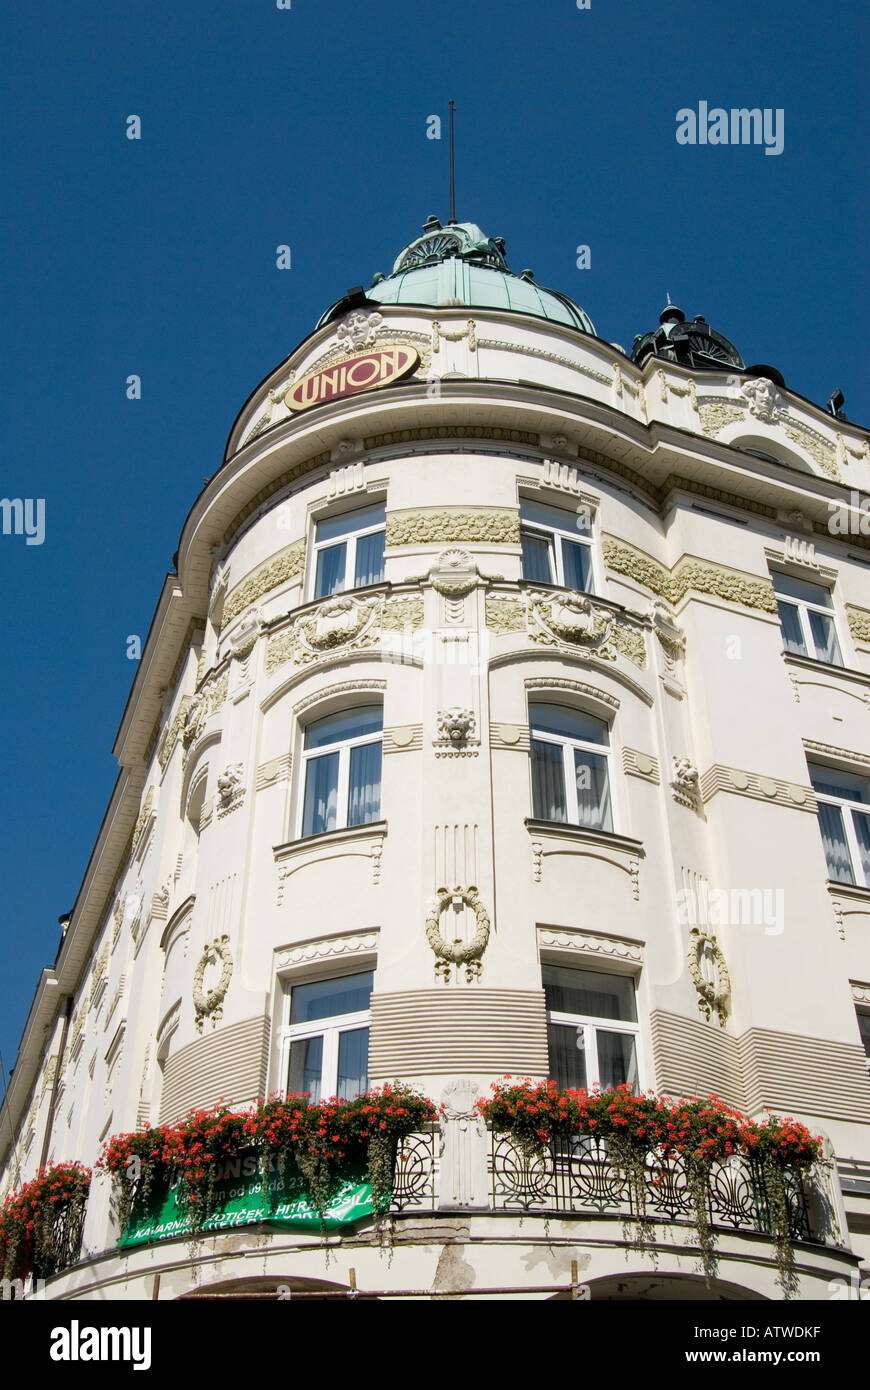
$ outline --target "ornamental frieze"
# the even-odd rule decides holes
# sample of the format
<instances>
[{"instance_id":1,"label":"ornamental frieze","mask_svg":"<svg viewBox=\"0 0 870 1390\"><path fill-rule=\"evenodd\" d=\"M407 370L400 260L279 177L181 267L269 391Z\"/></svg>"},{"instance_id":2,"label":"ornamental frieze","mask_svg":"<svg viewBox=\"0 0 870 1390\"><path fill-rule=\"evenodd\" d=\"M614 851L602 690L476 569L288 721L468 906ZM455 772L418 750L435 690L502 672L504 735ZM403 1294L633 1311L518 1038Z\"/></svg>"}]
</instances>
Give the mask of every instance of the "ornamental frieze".
<instances>
[{"instance_id":1,"label":"ornamental frieze","mask_svg":"<svg viewBox=\"0 0 870 1390\"><path fill-rule=\"evenodd\" d=\"M531 641L551 647L580 647L601 659L612 661L620 654L642 669L646 666L646 649L643 632L623 621L610 609L595 603L587 594L571 591L558 592L530 590L515 598L489 596L485 603L486 626L500 635L525 631Z\"/></svg>"},{"instance_id":2,"label":"ornamental frieze","mask_svg":"<svg viewBox=\"0 0 870 1390\"><path fill-rule=\"evenodd\" d=\"M476 542L491 544L520 545L519 516L517 511L508 509L458 508L445 508L428 510L388 512L386 518L386 546L391 547L422 544L452 544Z\"/></svg>"},{"instance_id":3,"label":"ornamental frieze","mask_svg":"<svg viewBox=\"0 0 870 1390\"><path fill-rule=\"evenodd\" d=\"M209 718L220 709L226 700L228 691L228 673L218 676L211 676L197 693L188 701L182 736L186 759L190 750L201 736Z\"/></svg>"},{"instance_id":4,"label":"ornamental frieze","mask_svg":"<svg viewBox=\"0 0 870 1390\"><path fill-rule=\"evenodd\" d=\"M697 407L702 429L706 435L714 437L729 424L741 421L745 418L745 410L721 398L708 398L698 397Z\"/></svg>"},{"instance_id":5,"label":"ornamental frieze","mask_svg":"<svg viewBox=\"0 0 870 1390\"><path fill-rule=\"evenodd\" d=\"M151 814L154 798L154 788L152 784L148 790L134 828L133 837L133 843L134 851L138 844L141 836L148 821Z\"/></svg>"},{"instance_id":6,"label":"ornamental frieze","mask_svg":"<svg viewBox=\"0 0 870 1390\"><path fill-rule=\"evenodd\" d=\"M266 673L271 674L287 661L302 667L334 653L364 650L376 647L385 631L409 632L421 627L423 620L423 601L421 597L410 595L386 598L382 593L370 599L361 599L348 595L333 596L325 600L313 611L300 616L288 627L269 640L266 652Z\"/></svg>"},{"instance_id":7,"label":"ornamental frieze","mask_svg":"<svg viewBox=\"0 0 870 1390\"><path fill-rule=\"evenodd\" d=\"M165 770L176 744L181 737L186 724L190 697L184 696L180 701L178 710L159 743L157 757L162 772Z\"/></svg>"},{"instance_id":8,"label":"ornamental frieze","mask_svg":"<svg viewBox=\"0 0 870 1390\"><path fill-rule=\"evenodd\" d=\"M485 601L485 619L487 628L500 635L526 630L526 614L524 601L516 598L487 597Z\"/></svg>"},{"instance_id":9,"label":"ornamental frieze","mask_svg":"<svg viewBox=\"0 0 870 1390\"><path fill-rule=\"evenodd\" d=\"M683 556L671 571L652 557L610 536L604 536L602 542L604 562L608 570L625 575L675 605L691 590L716 596L729 602L775 614L778 609L771 581Z\"/></svg>"},{"instance_id":10,"label":"ornamental frieze","mask_svg":"<svg viewBox=\"0 0 870 1390\"><path fill-rule=\"evenodd\" d=\"M276 588L295 581L301 581L304 571L306 541L301 539L288 546L271 560L255 569L230 591L224 604L220 628L225 628L245 609Z\"/></svg>"}]
</instances>

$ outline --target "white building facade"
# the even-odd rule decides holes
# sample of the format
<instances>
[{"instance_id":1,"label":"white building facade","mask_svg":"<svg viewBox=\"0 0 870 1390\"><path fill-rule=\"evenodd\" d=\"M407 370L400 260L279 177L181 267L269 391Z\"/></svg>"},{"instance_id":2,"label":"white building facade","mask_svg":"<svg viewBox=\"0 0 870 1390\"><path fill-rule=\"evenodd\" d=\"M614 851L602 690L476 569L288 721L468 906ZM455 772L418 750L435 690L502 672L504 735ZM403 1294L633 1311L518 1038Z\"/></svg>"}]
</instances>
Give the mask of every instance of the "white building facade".
<instances>
[{"instance_id":1,"label":"white building facade","mask_svg":"<svg viewBox=\"0 0 870 1390\"><path fill-rule=\"evenodd\" d=\"M223 465L195 501L159 603L114 749L122 771L54 966L42 974L0 1124L1 1194L48 1162L93 1162L105 1137L225 1099L240 1107L280 1089L344 1095L399 1078L446 1105L438 1133L422 1137L386 1252L365 1221L336 1234L257 1227L118 1250L104 1178L91 1190L81 1259L47 1284L53 1298L144 1298L289 1289L567 1298L579 1279L595 1298L780 1298L775 1261L748 1199L721 1196L715 1280L703 1278L690 1221L662 1208L647 1247L626 1236L618 1202L513 1168L473 1107L504 1074L580 1086L629 1084L672 1096L715 1094L754 1117L791 1114L825 1136L826 1152L794 1246L800 1298L827 1298L834 1279L853 1287L870 1255L870 534L859 500L870 495L867 432L791 392L772 368L746 368L728 340L670 307L630 355L602 340L572 301L506 269L503 242L432 219L387 277L347 296L253 394L234 424Z\"/></svg>"}]
</instances>

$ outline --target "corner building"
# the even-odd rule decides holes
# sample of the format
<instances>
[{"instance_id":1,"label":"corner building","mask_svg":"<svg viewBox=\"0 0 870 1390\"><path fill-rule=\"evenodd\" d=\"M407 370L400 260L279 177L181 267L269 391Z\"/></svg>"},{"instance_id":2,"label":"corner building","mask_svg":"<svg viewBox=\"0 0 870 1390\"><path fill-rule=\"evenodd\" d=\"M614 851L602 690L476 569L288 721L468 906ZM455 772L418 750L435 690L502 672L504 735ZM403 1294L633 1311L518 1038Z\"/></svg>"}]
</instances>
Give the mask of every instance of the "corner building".
<instances>
[{"instance_id":1,"label":"corner building","mask_svg":"<svg viewBox=\"0 0 870 1390\"><path fill-rule=\"evenodd\" d=\"M830 522L870 488L867 432L792 392L772 367L748 367L721 333L670 305L629 354L601 339L573 301L507 269L504 244L471 225L430 222L386 276L342 298L241 409L222 466L193 503L115 743L121 774L55 963L40 979L3 1115L4 1191L48 1160L94 1162L103 1137L226 1099L240 1106L281 1088L352 1096L367 1085L404 1079L446 1105L441 1129L404 1153L389 1256L363 1221L330 1236L261 1226L117 1251L105 1180L93 1185L80 1261L47 1284L53 1298L142 1298L291 1290L472 1291L487 1297L569 1298L572 1276L599 1298L780 1298L772 1246L739 1182L714 1197L717 1277L705 1284L691 1221L662 1201L651 1247L631 1244L618 1197L593 1167L527 1173L475 1115L474 1101L504 1074L578 1085L630 1083L672 1096L716 1094L752 1115L792 1114L826 1137L826 1161L796 1220L795 1263L801 1298L828 1298L831 1280L855 1281L870 1245L870 536Z\"/></svg>"}]
</instances>

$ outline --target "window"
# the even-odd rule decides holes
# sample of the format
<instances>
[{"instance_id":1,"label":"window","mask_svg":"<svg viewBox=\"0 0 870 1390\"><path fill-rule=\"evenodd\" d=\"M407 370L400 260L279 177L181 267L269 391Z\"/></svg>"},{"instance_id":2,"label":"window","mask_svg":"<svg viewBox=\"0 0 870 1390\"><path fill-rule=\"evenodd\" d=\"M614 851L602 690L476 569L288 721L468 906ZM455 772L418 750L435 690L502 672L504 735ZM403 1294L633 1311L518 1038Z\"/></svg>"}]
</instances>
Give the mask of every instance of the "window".
<instances>
[{"instance_id":1,"label":"window","mask_svg":"<svg viewBox=\"0 0 870 1390\"><path fill-rule=\"evenodd\" d=\"M547 704L531 704L530 711L533 814L536 819L556 821L607 831L613 830L608 772L609 730L604 721L562 706Z\"/></svg>"},{"instance_id":2,"label":"window","mask_svg":"<svg viewBox=\"0 0 870 1390\"><path fill-rule=\"evenodd\" d=\"M785 651L837 665L843 665L835 624L831 592L825 587L775 571L772 576L777 602Z\"/></svg>"},{"instance_id":3,"label":"window","mask_svg":"<svg viewBox=\"0 0 870 1390\"><path fill-rule=\"evenodd\" d=\"M376 822L380 816L381 768L383 715L381 706L362 706L309 723L304 733L303 764L304 786L301 835L305 837L333 830Z\"/></svg>"},{"instance_id":4,"label":"window","mask_svg":"<svg viewBox=\"0 0 870 1390\"><path fill-rule=\"evenodd\" d=\"M288 1024L285 1030L285 1072L287 1093L308 1093L314 1103L335 1096L348 1101L368 1090L369 1009L373 983L373 972L366 972L333 979L295 985L290 990Z\"/></svg>"},{"instance_id":5,"label":"window","mask_svg":"<svg viewBox=\"0 0 870 1390\"><path fill-rule=\"evenodd\" d=\"M870 779L854 774L827 767L809 765L810 777L817 796L818 815L830 879L836 881L870 888Z\"/></svg>"},{"instance_id":6,"label":"window","mask_svg":"<svg viewBox=\"0 0 870 1390\"><path fill-rule=\"evenodd\" d=\"M532 502L521 502L520 513L523 579L557 585L580 591L594 593L592 566L592 534L588 508L582 507L574 513Z\"/></svg>"},{"instance_id":7,"label":"window","mask_svg":"<svg viewBox=\"0 0 870 1390\"><path fill-rule=\"evenodd\" d=\"M588 1089L597 1083L604 1089L627 1083L634 1089L638 1087L637 1039L638 1031L634 981L629 977L582 969L545 965L542 970L547 1009L550 1076L559 1086Z\"/></svg>"},{"instance_id":8,"label":"window","mask_svg":"<svg viewBox=\"0 0 870 1390\"><path fill-rule=\"evenodd\" d=\"M315 538L315 573L313 598L319 598L350 589L382 583L384 576L385 504L368 507L317 522Z\"/></svg>"},{"instance_id":9,"label":"window","mask_svg":"<svg viewBox=\"0 0 870 1390\"><path fill-rule=\"evenodd\" d=\"M870 1072L870 1012L858 1009L857 1016L861 1040L864 1048L868 1072Z\"/></svg>"}]
</instances>

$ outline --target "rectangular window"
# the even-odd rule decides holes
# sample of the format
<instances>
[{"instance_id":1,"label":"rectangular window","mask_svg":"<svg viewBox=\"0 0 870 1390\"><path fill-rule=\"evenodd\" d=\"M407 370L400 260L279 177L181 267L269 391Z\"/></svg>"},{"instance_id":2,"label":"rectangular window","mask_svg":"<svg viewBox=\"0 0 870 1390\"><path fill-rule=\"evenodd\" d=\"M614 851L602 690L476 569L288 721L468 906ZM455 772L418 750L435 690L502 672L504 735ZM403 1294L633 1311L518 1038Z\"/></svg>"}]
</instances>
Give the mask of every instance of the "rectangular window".
<instances>
[{"instance_id":1,"label":"rectangular window","mask_svg":"<svg viewBox=\"0 0 870 1390\"><path fill-rule=\"evenodd\" d=\"M314 1103L335 1096L341 1099L352 1099L368 1090L369 1007L373 983L372 971L334 979L296 985L290 991L289 1022L285 1029L286 1087L288 1093L308 1093Z\"/></svg>"},{"instance_id":2,"label":"rectangular window","mask_svg":"<svg viewBox=\"0 0 870 1390\"><path fill-rule=\"evenodd\" d=\"M858 1009L857 1016L860 1036L864 1048L867 1064L868 1072L870 1072L870 1012Z\"/></svg>"},{"instance_id":3,"label":"rectangular window","mask_svg":"<svg viewBox=\"0 0 870 1390\"><path fill-rule=\"evenodd\" d=\"M377 504L317 522L315 532L315 573L313 598L319 598L350 589L368 586L384 582L385 504Z\"/></svg>"},{"instance_id":4,"label":"rectangular window","mask_svg":"<svg viewBox=\"0 0 870 1390\"><path fill-rule=\"evenodd\" d=\"M588 593L594 592L592 566L592 534L588 507L583 506L575 513L533 502L521 502L520 514L523 578L533 582L553 584Z\"/></svg>"},{"instance_id":5,"label":"rectangular window","mask_svg":"<svg viewBox=\"0 0 870 1390\"><path fill-rule=\"evenodd\" d=\"M609 731L604 721L563 706L533 703L530 707L530 742L532 777L533 816L537 819L556 821L607 831L613 831L608 771Z\"/></svg>"},{"instance_id":6,"label":"rectangular window","mask_svg":"<svg viewBox=\"0 0 870 1390\"><path fill-rule=\"evenodd\" d=\"M830 664L843 665L836 629L831 591L823 586L777 572L772 572L772 579L775 591L785 650L794 654L813 658Z\"/></svg>"},{"instance_id":7,"label":"rectangular window","mask_svg":"<svg viewBox=\"0 0 870 1390\"><path fill-rule=\"evenodd\" d=\"M383 712L379 705L356 708L312 722L304 731L303 770L304 788L302 802L301 836L305 837L348 827L373 823L380 818Z\"/></svg>"},{"instance_id":8,"label":"rectangular window","mask_svg":"<svg viewBox=\"0 0 870 1390\"><path fill-rule=\"evenodd\" d=\"M819 822L830 878L834 881L870 888L870 778L813 764L809 768L811 781L816 793Z\"/></svg>"},{"instance_id":9,"label":"rectangular window","mask_svg":"<svg viewBox=\"0 0 870 1390\"><path fill-rule=\"evenodd\" d=\"M637 1036L638 1030L634 981L629 977L582 969L545 965L542 969L547 1011L550 1076L562 1088L590 1089L597 1084L605 1090L625 1083L638 1090Z\"/></svg>"}]
</instances>

